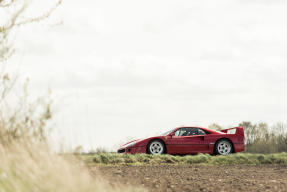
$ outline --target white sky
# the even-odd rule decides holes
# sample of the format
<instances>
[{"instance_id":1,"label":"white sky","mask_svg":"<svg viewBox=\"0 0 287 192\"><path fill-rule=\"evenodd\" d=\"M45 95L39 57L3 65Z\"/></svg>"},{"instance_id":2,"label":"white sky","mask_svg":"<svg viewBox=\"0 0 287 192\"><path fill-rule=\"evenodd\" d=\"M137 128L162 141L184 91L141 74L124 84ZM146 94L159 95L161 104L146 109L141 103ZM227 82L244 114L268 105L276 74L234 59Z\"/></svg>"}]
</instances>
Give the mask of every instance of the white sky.
<instances>
[{"instance_id":1,"label":"white sky","mask_svg":"<svg viewBox=\"0 0 287 192\"><path fill-rule=\"evenodd\" d=\"M15 44L18 52L13 62L18 64L21 76L30 77L32 90L38 94L51 87L55 101L54 132L57 138L62 138L65 143L71 147L82 145L86 150L99 147L113 148L129 137L143 137L159 133L181 125L197 125L205 127L214 122L227 127L237 126L242 120L257 122L264 121L271 124L278 122L287 123L287 10L287 2L278 0L228 0L222 1L204 0L200 1L182 0L147 0L143 1L131 0L85 0L81 1L65 0L61 6L48 21L21 28L16 36ZM34 10L41 12L41 8L47 7L39 3Z\"/></svg>"}]
</instances>

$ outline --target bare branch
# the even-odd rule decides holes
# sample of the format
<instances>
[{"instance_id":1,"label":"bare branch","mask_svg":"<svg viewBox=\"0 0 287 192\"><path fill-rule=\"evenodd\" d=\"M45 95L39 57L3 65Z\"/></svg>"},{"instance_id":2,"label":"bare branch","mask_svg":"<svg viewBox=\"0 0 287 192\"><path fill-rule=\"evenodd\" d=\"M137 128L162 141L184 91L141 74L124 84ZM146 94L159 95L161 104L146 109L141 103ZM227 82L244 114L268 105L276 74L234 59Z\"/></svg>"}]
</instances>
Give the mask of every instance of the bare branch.
<instances>
[{"instance_id":1,"label":"bare branch","mask_svg":"<svg viewBox=\"0 0 287 192\"><path fill-rule=\"evenodd\" d=\"M15 1L15 0L6 1L2 0L0 0L0 7L8 7L12 5Z\"/></svg>"},{"instance_id":2,"label":"bare branch","mask_svg":"<svg viewBox=\"0 0 287 192\"><path fill-rule=\"evenodd\" d=\"M33 18L31 18L17 23L14 25L19 26L24 25L29 23L38 22L47 18L51 15L62 2L62 0L60 0L56 3L58 4L53 5L55 6L53 7L44 14Z\"/></svg>"},{"instance_id":3,"label":"bare branch","mask_svg":"<svg viewBox=\"0 0 287 192\"><path fill-rule=\"evenodd\" d=\"M40 101L29 102L27 92L26 94L27 84L24 85L24 95L18 98L19 104L14 104L15 101L9 100L8 95L15 92L14 88L17 81L17 77L12 77L4 71L0 74L0 144L3 143L12 141L12 140L30 137L35 140L36 139L43 141L45 141L46 123L52 116L51 109L51 101L46 99L38 100ZM9 6L17 5L18 8L11 13L0 28L0 64L5 64L4 62L14 53L14 49L9 42L11 33L16 27L43 20L49 17L57 7L61 4L61 0L59 0L52 8L48 8L47 12L37 17L26 19L24 18L24 14L27 10L28 4L24 2L24 3L17 4L17 0L0 0L0 8L4 10L9 10ZM1 65L0 69L4 69L5 65Z\"/></svg>"},{"instance_id":4,"label":"bare branch","mask_svg":"<svg viewBox=\"0 0 287 192\"><path fill-rule=\"evenodd\" d=\"M2 26L0 26L0 63L4 61L5 61L12 56L15 50L8 45L8 37L10 32L14 27L23 25L35 22L38 22L47 18L54 12L57 7L61 4L62 0L58 0L58 2L45 13L42 15L24 20L23 21L19 21L21 16L22 16L25 11L27 7L27 4L22 5L11 17L6 25ZM7 7L11 5L16 3L16 0L10 0L4 1L6 0L0 0L0 7Z\"/></svg>"}]
</instances>

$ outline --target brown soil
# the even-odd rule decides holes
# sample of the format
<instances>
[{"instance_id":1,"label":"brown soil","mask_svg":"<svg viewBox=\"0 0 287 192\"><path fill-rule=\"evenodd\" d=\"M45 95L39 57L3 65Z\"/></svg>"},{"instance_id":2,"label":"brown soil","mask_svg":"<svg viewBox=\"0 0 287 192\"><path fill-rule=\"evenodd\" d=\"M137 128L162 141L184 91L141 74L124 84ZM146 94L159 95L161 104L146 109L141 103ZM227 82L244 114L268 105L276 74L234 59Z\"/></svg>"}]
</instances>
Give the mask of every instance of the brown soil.
<instances>
[{"instance_id":1,"label":"brown soil","mask_svg":"<svg viewBox=\"0 0 287 192\"><path fill-rule=\"evenodd\" d=\"M103 176L103 177L108 179L111 184L116 183L120 183L126 185L132 185L146 188L150 191L158 192L159 191L175 192L192 191L247 191L287 191L287 167L285 166L272 165L268 166L264 165L260 166L244 165L223 165L219 166L191 165L159 165L155 166L109 166L105 167L91 168L92 173L99 171Z\"/></svg>"}]
</instances>

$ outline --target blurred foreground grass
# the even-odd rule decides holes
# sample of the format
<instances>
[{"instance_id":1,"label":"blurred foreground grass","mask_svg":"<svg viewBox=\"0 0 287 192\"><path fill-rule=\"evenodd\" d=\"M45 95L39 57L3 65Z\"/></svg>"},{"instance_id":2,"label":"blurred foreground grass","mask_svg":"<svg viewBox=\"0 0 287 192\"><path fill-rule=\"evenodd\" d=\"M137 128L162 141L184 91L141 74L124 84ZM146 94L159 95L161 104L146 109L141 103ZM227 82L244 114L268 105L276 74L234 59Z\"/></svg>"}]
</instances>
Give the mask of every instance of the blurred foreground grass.
<instances>
[{"instance_id":1,"label":"blurred foreground grass","mask_svg":"<svg viewBox=\"0 0 287 192\"><path fill-rule=\"evenodd\" d=\"M86 154L81 156L85 163L89 165L147 165L170 164L206 164L215 165L238 164L249 164L253 165L268 164L276 164L287 165L287 153L267 154L255 154L241 153L233 154L226 156L212 156L207 154L189 155L184 156L162 155L138 154L133 155L129 154L105 153L100 153L96 154Z\"/></svg>"},{"instance_id":2,"label":"blurred foreground grass","mask_svg":"<svg viewBox=\"0 0 287 192\"><path fill-rule=\"evenodd\" d=\"M80 161L71 155L59 155L50 151L46 145L38 144L27 142L18 142L7 145L0 144L0 191L3 192L94 192L137 191L146 191L141 189L130 186L123 186L120 184L112 182L112 186L108 181L102 179L100 175L91 175L89 171L82 161Z\"/></svg>"}]
</instances>

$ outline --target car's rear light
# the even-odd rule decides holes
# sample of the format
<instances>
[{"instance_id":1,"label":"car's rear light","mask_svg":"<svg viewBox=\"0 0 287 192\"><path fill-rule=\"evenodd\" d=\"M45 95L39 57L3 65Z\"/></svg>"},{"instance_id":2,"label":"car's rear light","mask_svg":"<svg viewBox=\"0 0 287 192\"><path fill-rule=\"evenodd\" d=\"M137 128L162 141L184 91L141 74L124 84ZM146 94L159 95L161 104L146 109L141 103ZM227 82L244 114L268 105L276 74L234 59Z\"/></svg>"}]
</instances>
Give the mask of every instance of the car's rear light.
<instances>
[{"instance_id":1,"label":"car's rear light","mask_svg":"<svg viewBox=\"0 0 287 192\"><path fill-rule=\"evenodd\" d=\"M125 149L120 149L119 148L118 153L124 153L125 151Z\"/></svg>"}]
</instances>

